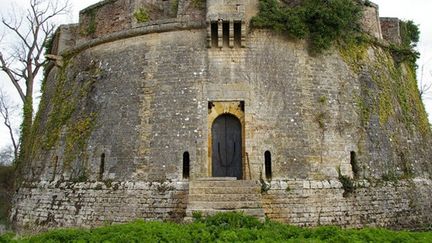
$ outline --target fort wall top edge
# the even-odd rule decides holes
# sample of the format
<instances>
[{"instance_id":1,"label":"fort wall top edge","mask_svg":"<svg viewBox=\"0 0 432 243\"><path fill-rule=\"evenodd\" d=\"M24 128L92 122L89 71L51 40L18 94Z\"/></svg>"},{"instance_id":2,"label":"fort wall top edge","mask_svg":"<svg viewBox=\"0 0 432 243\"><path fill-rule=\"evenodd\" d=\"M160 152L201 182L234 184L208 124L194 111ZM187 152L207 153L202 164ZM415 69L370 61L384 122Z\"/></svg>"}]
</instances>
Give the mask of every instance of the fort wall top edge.
<instances>
[{"instance_id":1,"label":"fort wall top edge","mask_svg":"<svg viewBox=\"0 0 432 243\"><path fill-rule=\"evenodd\" d=\"M248 33L250 20L258 11L258 0L239 0L233 1L228 4L219 0L210 0L197 4L201 1L191 0L169 0L165 1L143 0L103 0L80 11L79 23L60 26L54 38L51 54L58 55L64 53L76 52L102 43L149 33L189 28L206 28L206 22L208 31L211 21L223 19L231 21L242 21L243 32ZM399 18L380 18L378 5L368 1L364 1L364 9L362 21L362 28L365 32L379 40L397 44L401 42L400 37ZM298 4L300 0L284 0L289 4Z\"/></svg>"}]
</instances>

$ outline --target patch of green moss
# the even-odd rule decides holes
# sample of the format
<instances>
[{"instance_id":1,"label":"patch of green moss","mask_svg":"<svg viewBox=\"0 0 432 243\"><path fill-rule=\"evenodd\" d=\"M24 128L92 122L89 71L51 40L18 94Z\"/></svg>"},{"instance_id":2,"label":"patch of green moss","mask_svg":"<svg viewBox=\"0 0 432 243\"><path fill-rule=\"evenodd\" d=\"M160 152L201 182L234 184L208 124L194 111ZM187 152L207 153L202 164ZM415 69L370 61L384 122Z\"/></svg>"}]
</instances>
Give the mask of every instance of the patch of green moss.
<instances>
[{"instance_id":1,"label":"patch of green moss","mask_svg":"<svg viewBox=\"0 0 432 243\"><path fill-rule=\"evenodd\" d=\"M404 91L407 102L406 103L405 111L406 116L411 116L414 123L418 128L421 134L425 136L431 134L431 129L425 108L420 96L420 93L418 89L415 71L412 66L406 66L406 73L404 76L406 77L406 81L400 89Z\"/></svg>"},{"instance_id":2,"label":"patch of green moss","mask_svg":"<svg viewBox=\"0 0 432 243\"><path fill-rule=\"evenodd\" d=\"M320 129L322 130L326 130L326 126L327 116L328 116L326 112L324 111L322 111L318 113L315 117L315 122L317 122Z\"/></svg>"},{"instance_id":3,"label":"patch of green moss","mask_svg":"<svg viewBox=\"0 0 432 243\"><path fill-rule=\"evenodd\" d=\"M341 182L343 190L344 190L343 196L345 197L349 195L350 193L354 192L355 188L353 181L350 177L343 175L342 175L340 167L338 167L336 168L338 175L338 180Z\"/></svg>"},{"instance_id":4,"label":"patch of green moss","mask_svg":"<svg viewBox=\"0 0 432 243\"><path fill-rule=\"evenodd\" d=\"M388 56L384 53L377 51L378 55L376 58L380 63L373 63L371 72L372 78L378 88L378 96L374 97L376 107L377 107L376 111L378 112L379 120L381 125L385 125L389 119L394 113L395 108L393 99L394 95L393 84L394 80L389 73L394 73L394 67L391 65L386 65L389 60Z\"/></svg>"},{"instance_id":5,"label":"patch of green moss","mask_svg":"<svg viewBox=\"0 0 432 243\"><path fill-rule=\"evenodd\" d=\"M357 103L358 108L360 112L359 112L361 120L363 126L366 126L368 123L370 119L371 114L371 110L370 106L366 104L366 103L362 97L359 97Z\"/></svg>"},{"instance_id":6,"label":"patch of green moss","mask_svg":"<svg viewBox=\"0 0 432 243\"><path fill-rule=\"evenodd\" d=\"M320 96L318 101L320 102L318 103L324 104L322 105L326 104L328 99L327 98L324 94L323 96Z\"/></svg>"},{"instance_id":7,"label":"patch of green moss","mask_svg":"<svg viewBox=\"0 0 432 243\"><path fill-rule=\"evenodd\" d=\"M338 47L339 53L345 62L350 66L351 70L358 74L361 71L363 64L367 58L367 51L370 45L366 37L362 35L348 41L338 42Z\"/></svg>"},{"instance_id":8,"label":"patch of green moss","mask_svg":"<svg viewBox=\"0 0 432 243\"><path fill-rule=\"evenodd\" d=\"M206 1L204 0L191 0L192 6L195 8L199 9L203 9L205 7Z\"/></svg>"},{"instance_id":9,"label":"patch of green moss","mask_svg":"<svg viewBox=\"0 0 432 243\"><path fill-rule=\"evenodd\" d=\"M81 118L68 125L66 131L65 149L64 154L64 164L69 164L75 157L75 151L84 151L86 146L87 139L90 136L94 126L96 114L92 113L87 116Z\"/></svg>"},{"instance_id":10,"label":"patch of green moss","mask_svg":"<svg viewBox=\"0 0 432 243\"><path fill-rule=\"evenodd\" d=\"M148 11L145 7L139 7L133 14L133 15L138 23L144 23L149 21L150 19L150 17Z\"/></svg>"},{"instance_id":11,"label":"patch of green moss","mask_svg":"<svg viewBox=\"0 0 432 243\"><path fill-rule=\"evenodd\" d=\"M171 12L174 13L172 14L176 16L178 11L178 8L179 0L173 0L171 3Z\"/></svg>"},{"instance_id":12,"label":"patch of green moss","mask_svg":"<svg viewBox=\"0 0 432 243\"><path fill-rule=\"evenodd\" d=\"M386 110L382 111L380 109L380 121L386 122L387 121L386 117L393 114L397 107L400 107L402 121L410 132L415 127L422 135L426 135L430 133L429 124L423 103L421 100L417 84L414 68L410 61L399 64L395 63L389 52L382 52L377 58L378 63L374 72L375 74L374 79L380 87L380 100L392 98L391 102L387 102ZM380 70L386 70L388 74L379 73Z\"/></svg>"},{"instance_id":13,"label":"patch of green moss","mask_svg":"<svg viewBox=\"0 0 432 243\"><path fill-rule=\"evenodd\" d=\"M53 147L58 140L63 127L66 123L71 117L76 108L76 101L71 99L73 94L72 92L73 90L67 85L66 70L69 66L68 62L64 67L59 70L56 86L53 96L50 101L51 105L51 110L46 125L46 129L50 132L45 135L42 141L42 149L48 150Z\"/></svg>"},{"instance_id":14,"label":"patch of green moss","mask_svg":"<svg viewBox=\"0 0 432 243\"><path fill-rule=\"evenodd\" d=\"M385 126L388 122L390 118L396 119L405 124L406 128L411 132L414 127L423 135L430 134L430 127L424 107L419 94L415 73L415 68L412 64L413 59L399 60L395 60L392 48L384 46L364 38L361 42L345 42L339 46L339 52L344 61L348 64L353 72L359 74L363 68L367 68L376 89L364 85L362 88L362 97L359 97L357 103L362 121L362 125L366 125L372 114L378 114L380 125ZM368 48L374 48L375 58L369 58L367 52Z\"/></svg>"},{"instance_id":15,"label":"patch of green moss","mask_svg":"<svg viewBox=\"0 0 432 243\"><path fill-rule=\"evenodd\" d=\"M85 153L86 142L92 131L96 120L97 114L93 112L88 112L82 109L77 109L83 106L83 102L87 99L88 95L91 91L95 81L95 76L100 75L100 69L91 64L89 68L89 79L83 82L71 81L68 77L68 71L73 70L72 63L67 59L64 66L57 71L55 80L53 90L48 90L46 83L46 79L43 83L42 90L43 95L39 106L39 110L37 114L29 137L30 145L26 150L26 157L29 161L34 159L37 155L50 150L59 144L61 138L64 142L64 164L66 167L78 156L83 156Z\"/></svg>"},{"instance_id":16,"label":"patch of green moss","mask_svg":"<svg viewBox=\"0 0 432 243\"><path fill-rule=\"evenodd\" d=\"M96 11L95 9L91 9L87 14L88 19L89 17L88 23L85 29L82 34L87 35L91 35L95 33L96 31L97 26L96 17Z\"/></svg>"}]
</instances>

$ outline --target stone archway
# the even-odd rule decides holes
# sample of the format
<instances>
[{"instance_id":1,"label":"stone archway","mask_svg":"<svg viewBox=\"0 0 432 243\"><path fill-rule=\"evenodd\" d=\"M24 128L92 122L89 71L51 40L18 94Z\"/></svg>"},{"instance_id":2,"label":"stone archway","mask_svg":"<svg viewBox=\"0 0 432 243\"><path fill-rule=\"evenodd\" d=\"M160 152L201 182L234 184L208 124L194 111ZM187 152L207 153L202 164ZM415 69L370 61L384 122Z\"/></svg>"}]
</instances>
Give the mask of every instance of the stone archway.
<instances>
[{"instance_id":1,"label":"stone archway","mask_svg":"<svg viewBox=\"0 0 432 243\"><path fill-rule=\"evenodd\" d=\"M250 178L250 170L248 161L246 160L245 147L245 101L210 101L208 105L208 162L207 166L208 172L208 176L213 177L235 177L238 179L243 179ZM225 127L228 123L228 129L232 129L227 133L232 133L232 130L236 131L236 139L237 143L233 143L232 138L228 137L225 139L231 139L231 142L225 143L226 142L217 144L217 140L213 139L213 130L218 128L214 128L214 123L218 127ZM230 163L235 161L237 167L227 169L237 171L226 172L222 173L222 168L217 167L215 163L224 163L222 165L226 166L226 163ZM226 149L231 150L226 155L218 154L224 148L220 146L230 146L225 148ZM236 154L234 160L232 157L235 149ZM218 170L217 172L213 172L214 169ZM226 158L230 156L232 158ZM231 159L228 161L224 160Z\"/></svg>"},{"instance_id":2,"label":"stone archway","mask_svg":"<svg viewBox=\"0 0 432 243\"><path fill-rule=\"evenodd\" d=\"M232 114L222 114L215 119L212 125L211 134L212 132L212 177L236 177L237 179L241 179L243 175L242 167L242 128L240 120Z\"/></svg>"}]
</instances>

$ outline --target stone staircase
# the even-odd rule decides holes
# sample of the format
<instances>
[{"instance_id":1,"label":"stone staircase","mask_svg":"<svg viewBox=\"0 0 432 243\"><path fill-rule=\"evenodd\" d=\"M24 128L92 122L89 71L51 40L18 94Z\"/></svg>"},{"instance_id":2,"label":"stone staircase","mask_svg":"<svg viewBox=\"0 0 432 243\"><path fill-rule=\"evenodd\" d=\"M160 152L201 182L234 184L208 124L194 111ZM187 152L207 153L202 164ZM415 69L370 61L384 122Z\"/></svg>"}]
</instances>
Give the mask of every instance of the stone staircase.
<instances>
[{"instance_id":1,"label":"stone staircase","mask_svg":"<svg viewBox=\"0 0 432 243\"><path fill-rule=\"evenodd\" d=\"M203 216L212 215L221 212L229 212L233 211L242 212L247 215L255 216L261 220L264 220L264 212L261 201L261 189L258 181L248 180L237 180L236 178L226 177L213 177L194 180L189 182L189 191L188 202L185 221L191 221L193 211L199 211Z\"/></svg>"}]
</instances>

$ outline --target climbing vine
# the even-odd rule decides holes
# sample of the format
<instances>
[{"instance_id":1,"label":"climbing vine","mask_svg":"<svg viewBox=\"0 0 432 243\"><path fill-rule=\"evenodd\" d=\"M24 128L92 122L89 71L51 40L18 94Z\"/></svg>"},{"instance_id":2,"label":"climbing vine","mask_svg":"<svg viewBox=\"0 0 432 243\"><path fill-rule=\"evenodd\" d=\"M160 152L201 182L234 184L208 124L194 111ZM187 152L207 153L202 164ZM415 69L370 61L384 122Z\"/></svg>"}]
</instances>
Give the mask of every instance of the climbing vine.
<instances>
[{"instance_id":1,"label":"climbing vine","mask_svg":"<svg viewBox=\"0 0 432 243\"><path fill-rule=\"evenodd\" d=\"M73 70L72 63L66 59L63 67L54 70L46 76L42 83L42 89L43 95L39 106L39 110L29 136L30 143L26 150L27 159L32 160L41 153L52 150L57 146L64 146L63 164L66 168L77 156L83 155L78 151L85 151L86 143L93 129L97 115L96 113L85 109L82 103L86 101L91 91L97 76L101 71L94 65L89 65L87 72L90 75L82 75L88 77L82 81L76 81L70 82L71 76L70 70ZM84 174L77 175L82 177ZM50 85L46 84L50 81Z\"/></svg>"}]
</instances>

